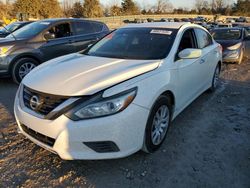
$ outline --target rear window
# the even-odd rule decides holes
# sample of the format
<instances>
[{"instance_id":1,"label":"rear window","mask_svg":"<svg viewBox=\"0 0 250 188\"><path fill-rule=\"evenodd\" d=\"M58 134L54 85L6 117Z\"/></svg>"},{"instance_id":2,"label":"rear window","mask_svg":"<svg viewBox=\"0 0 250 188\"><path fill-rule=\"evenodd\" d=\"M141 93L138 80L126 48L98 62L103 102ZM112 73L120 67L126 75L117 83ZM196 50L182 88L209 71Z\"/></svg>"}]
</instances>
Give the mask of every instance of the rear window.
<instances>
[{"instance_id":1,"label":"rear window","mask_svg":"<svg viewBox=\"0 0 250 188\"><path fill-rule=\"evenodd\" d=\"M103 29L103 25L99 23L92 23L92 24L94 28L95 32L101 32Z\"/></svg>"},{"instance_id":2,"label":"rear window","mask_svg":"<svg viewBox=\"0 0 250 188\"><path fill-rule=\"evenodd\" d=\"M81 21L79 22L75 22L76 33L77 35L88 34L94 33L97 31L95 31L93 26L91 22L87 22Z\"/></svg>"},{"instance_id":3,"label":"rear window","mask_svg":"<svg viewBox=\"0 0 250 188\"><path fill-rule=\"evenodd\" d=\"M84 53L88 55L104 57L124 59L161 59L165 58L168 54L171 48L176 35L177 30L173 29L157 28L123 28L125 29L120 29L108 35L98 42L87 51Z\"/></svg>"},{"instance_id":4,"label":"rear window","mask_svg":"<svg viewBox=\"0 0 250 188\"><path fill-rule=\"evenodd\" d=\"M211 34L215 40L237 40L241 38L241 35L242 33L240 29L223 29L219 30L213 30L211 33Z\"/></svg>"}]
</instances>

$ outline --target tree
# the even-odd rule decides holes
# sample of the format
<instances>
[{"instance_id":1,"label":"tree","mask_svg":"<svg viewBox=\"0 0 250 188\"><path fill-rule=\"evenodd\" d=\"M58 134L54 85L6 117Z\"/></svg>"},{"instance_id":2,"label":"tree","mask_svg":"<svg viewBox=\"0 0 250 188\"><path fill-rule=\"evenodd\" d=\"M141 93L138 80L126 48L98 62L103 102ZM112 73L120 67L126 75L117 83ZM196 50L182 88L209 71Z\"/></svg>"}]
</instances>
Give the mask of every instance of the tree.
<instances>
[{"instance_id":1,"label":"tree","mask_svg":"<svg viewBox=\"0 0 250 188\"><path fill-rule=\"evenodd\" d=\"M223 12L225 7L226 7L226 1L224 0L213 0L212 3L212 11L215 13L222 13Z\"/></svg>"},{"instance_id":2,"label":"tree","mask_svg":"<svg viewBox=\"0 0 250 188\"><path fill-rule=\"evenodd\" d=\"M62 3L62 7L64 16L69 17L71 16L71 12L73 5L73 4L72 0L63 0Z\"/></svg>"},{"instance_id":3,"label":"tree","mask_svg":"<svg viewBox=\"0 0 250 188\"><path fill-rule=\"evenodd\" d=\"M83 6L83 13L84 17L98 17L103 16L103 13L99 0L85 0Z\"/></svg>"},{"instance_id":4,"label":"tree","mask_svg":"<svg viewBox=\"0 0 250 188\"><path fill-rule=\"evenodd\" d=\"M43 18L60 17L62 16L62 10L60 6L58 1L56 0L42 0L41 11L40 9L40 14Z\"/></svg>"},{"instance_id":5,"label":"tree","mask_svg":"<svg viewBox=\"0 0 250 188\"><path fill-rule=\"evenodd\" d=\"M123 0L121 4L122 8L122 13L127 15L132 14L139 14L140 10L139 12L139 8L134 1L133 3L133 0Z\"/></svg>"},{"instance_id":6,"label":"tree","mask_svg":"<svg viewBox=\"0 0 250 188\"><path fill-rule=\"evenodd\" d=\"M250 16L250 0L238 0L234 5L233 9L233 13L237 15L246 16Z\"/></svg>"},{"instance_id":7,"label":"tree","mask_svg":"<svg viewBox=\"0 0 250 188\"><path fill-rule=\"evenodd\" d=\"M79 18L83 17L83 14L84 10L82 4L80 2L76 2L72 5L74 6L72 7L70 12L70 16L75 18Z\"/></svg>"},{"instance_id":8,"label":"tree","mask_svg":"<svg viewBox=\"0 0 250 188\"><path fill-rule=\"evenodd\" d=\"M209 2L205 0L206 1L200 0L196 0L195 6L199 14L203 14L203 15L207 14L211 14L212 12L212 10Z\"/></svg>"},{"instance_id":9,"label":"tree","mask_svg":"<svg viewBox=\"0 0 250 188\"><path fill-rule=\"evenodd\" d=\"M17 13L26 13L30 15L32 17L36 18L40 18L40 13L42 2L42 0L16 0L16 2L14 4L14 11Z\"/></svg>"},{"instance_id":10,"label":"tree","mask_svg":"<svg viewBox=\"0 0 250 188\"><path fill-rule=\"evenodd\" d=\"M9 3L3 4L5 3L0 2L0 18L6 17L7 18L10 16L16 16L11 14L13 14L13 5Z\"/></svg>"},{"instance_id":11,"label":"tree","mask_svg":"<svg viewBox=\"0 0 250 188\"><path fill-rule=\"evenodd\" d=\"M118 5L113 5L112 7L111 5L110 12L112 16L117 16L121 15L121 7L117 6Z\"/></svg>"},{"instance_id":12,"label":"tree","mask_svg":"<svg viewBox=\"0 0 250 188\"><path fill-rule=\"evenodd\" d=\"M153 8L155 13L158 14L160 14L170 12L173 10L173 5L167 0L157 0L156 4Z\"/></svg>"}]
</instances>

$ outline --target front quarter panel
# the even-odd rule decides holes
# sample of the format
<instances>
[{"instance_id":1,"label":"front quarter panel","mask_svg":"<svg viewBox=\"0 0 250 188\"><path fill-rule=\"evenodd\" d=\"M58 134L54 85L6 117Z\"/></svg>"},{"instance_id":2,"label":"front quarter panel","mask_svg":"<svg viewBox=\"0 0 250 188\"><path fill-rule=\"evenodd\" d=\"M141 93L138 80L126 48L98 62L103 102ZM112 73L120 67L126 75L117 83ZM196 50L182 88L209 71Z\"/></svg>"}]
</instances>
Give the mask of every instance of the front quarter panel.
<instances>
[{"instance_id":1,"label":"front quarter panel","mask_svg":"<svg viewBox=\"0 0 250 188\"><path fill-rule=\"evenodd\" d=\"M147 109L150 110L157 99L160 95L166 91L170 91L174 94L176 92L176 88L174 84L172 83L175 83L174 77L172 77L172 71L176 71L174 70L167 70L162 67L142 75L117 85L109 89L104 92L103 97L108 97L129 89L134 87L138 87L137 95L132 103Z\"/></svg>"}]
</instances>

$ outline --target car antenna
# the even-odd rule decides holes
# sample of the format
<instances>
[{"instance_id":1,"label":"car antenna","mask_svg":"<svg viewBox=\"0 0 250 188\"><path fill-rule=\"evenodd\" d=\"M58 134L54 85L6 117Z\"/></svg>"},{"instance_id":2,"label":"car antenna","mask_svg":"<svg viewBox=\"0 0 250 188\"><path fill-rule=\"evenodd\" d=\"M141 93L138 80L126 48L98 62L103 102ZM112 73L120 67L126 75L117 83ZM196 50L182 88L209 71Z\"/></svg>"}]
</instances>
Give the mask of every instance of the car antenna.
<instances>
[{"instance_id":1,"label":"car antenna","mask_svg":"<svg viewBox=\"0 0 250 188\"><path fill-rule=\"evenodd\" d=\"M9 35L12 35L15 40L17 40L14 34L7 29L4 25L4 24L1 23L0 26L1 26L7 31L11 34Z\"/></svg>"}]
</instances>

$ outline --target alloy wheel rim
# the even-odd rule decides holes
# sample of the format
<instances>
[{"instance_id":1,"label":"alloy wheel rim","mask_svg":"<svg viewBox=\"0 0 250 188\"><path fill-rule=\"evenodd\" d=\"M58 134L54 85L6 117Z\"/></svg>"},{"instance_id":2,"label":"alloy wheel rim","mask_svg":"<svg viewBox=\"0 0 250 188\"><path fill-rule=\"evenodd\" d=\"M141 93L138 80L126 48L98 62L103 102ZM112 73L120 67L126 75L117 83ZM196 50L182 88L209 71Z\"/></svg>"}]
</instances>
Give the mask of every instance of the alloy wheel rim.
<instances>
[{"instance_id":1,"label":"alloy wheel rim","mask_svg":"<svg viewBox=\"0 0 250 188\"><path fill-rule=\"evenodd\" d=\"M19 71L19 77L22 79L33 69L36 67L33 63L27 62L28 63L24 63L24 64L20 66Z\"/></svg>"},{"instance_id":2,"label":"alloy wheel rim","mask_svg":"<svg viewBox=\"0 0 250 188\"><path fill-rule=\"evenodd\" d=\"M151 139L153 144L155 145L159 145L162 141L164 138L168 128L169 124L169 110L167 106L168 105L162 105L157 111L154 116L153 120L153 124L151 132Z\"/></svg>"}]
</instances>

